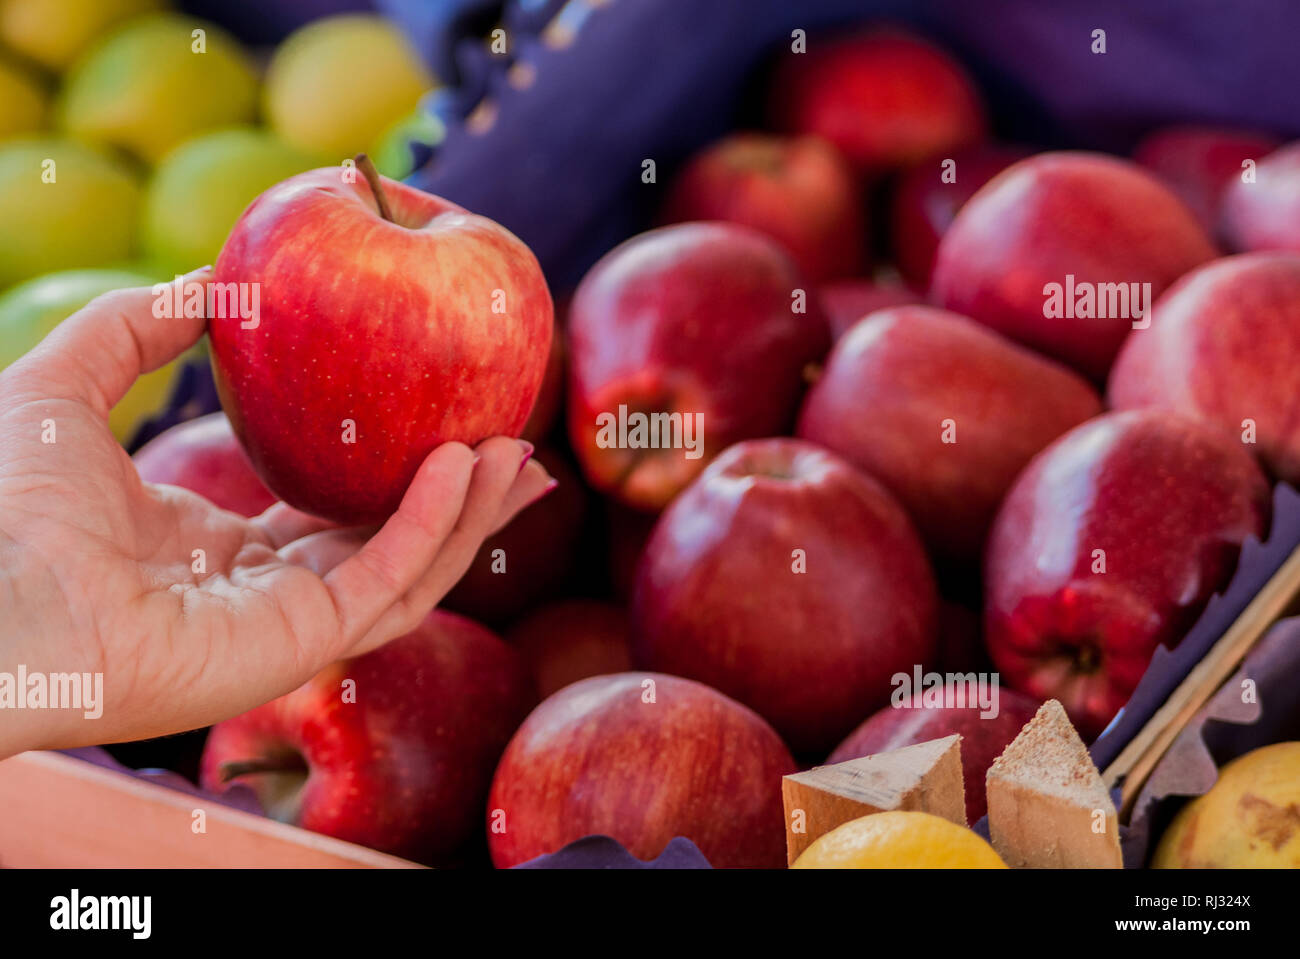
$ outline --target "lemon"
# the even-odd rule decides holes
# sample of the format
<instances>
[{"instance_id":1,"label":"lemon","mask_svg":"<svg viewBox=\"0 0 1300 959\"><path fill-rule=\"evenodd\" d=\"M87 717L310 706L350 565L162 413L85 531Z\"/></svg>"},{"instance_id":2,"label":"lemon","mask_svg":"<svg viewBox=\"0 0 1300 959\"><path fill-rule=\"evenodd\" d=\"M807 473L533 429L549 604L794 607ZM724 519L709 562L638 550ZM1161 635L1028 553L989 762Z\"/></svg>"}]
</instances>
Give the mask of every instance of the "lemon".
<instances>
[{"instance_id":1,"label":"lemon","mask_svg":"<svg viewBox=\"0 0 1300 959\"><path fill-rule=\"evenodd\" d=\"M891 811L873 814L847 822L818 838L796 860L791 868L1008 868L989 844L970 829L929 813L910 811Z\"/></svg>"}]
</instances>

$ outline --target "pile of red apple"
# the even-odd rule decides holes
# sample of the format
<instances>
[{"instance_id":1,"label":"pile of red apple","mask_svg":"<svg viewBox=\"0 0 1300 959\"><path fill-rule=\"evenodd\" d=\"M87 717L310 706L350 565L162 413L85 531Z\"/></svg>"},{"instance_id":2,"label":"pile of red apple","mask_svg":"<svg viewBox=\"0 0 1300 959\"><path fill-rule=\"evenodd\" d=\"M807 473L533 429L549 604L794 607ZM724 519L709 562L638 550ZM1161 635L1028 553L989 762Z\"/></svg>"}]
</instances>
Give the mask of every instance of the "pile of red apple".
<instances>
[{"instance_id":1,"label":"pile of red apple","mask_svg":"<svg viewBox=\"0 0 1300 959\"><path fill-rule=\"evenodd\" d=\"M313 226L346 230L357 246L389 241L406 280L350 273L324 249L311 252L315 281L265 306L260 339L213 330L226 405L259 473L280 498L348 521L382 514L432 442L522 427L561 486L487 543L468 577L419 630L211 731L202 765L206 787L250 786L273 816L432 864L467 861L484 840L496 866L513 866L590 834L609 834L646 860L685 835L717 866L775 866L784 862L780 777L802 765L844 759L961 732L971 821L983 814L983 771L1046 697L1060 699L1083 734L1096 736L1127 701L1158 645L1174 646L1233 572L1242 542L1268 533L1271 481L1300 478L1300 149L1251 132L1193 128L1158 130L1129 159L992 142L981 98L958 64L926 42L892 29L812 40L806 53L784 55L771 78L770 132L737 132L688 159L663 191L660 225L607 253L573 292L552 348L542 304L525 303L504 328L462 294L480 275L519 283L536 302L535 261L483 226L448 220L431 253L363 223L377 215L362 182L347 213L331 209L323 180L258 201L237 228L217 267L229 279L273 269L275 244L310 244ZM271 503L221 414L160 439L137 458L146 480L186 484L227 507L253 515ZM893 675L995 670L1004 686L998 715L894 700ZM699 448L609 445L598 422L621 411L699 424ZM355 392L391 434L338 460L316 454ZM447 213L447 205L390 183L409 226ZM292 323L341 303L352 325L314 332ZM1154 310L1118 306L1118 286L1150 292ZM402 407L412 396L439 409L431 426ZM284 225L293 203L313 207L298 233ZM1053 284L1068 292L1064 314L1047 306ZM340 703L342 679L356 679L357 701ZM409 313L435 318L411 335Z\"/></svg>"}]
</instances>

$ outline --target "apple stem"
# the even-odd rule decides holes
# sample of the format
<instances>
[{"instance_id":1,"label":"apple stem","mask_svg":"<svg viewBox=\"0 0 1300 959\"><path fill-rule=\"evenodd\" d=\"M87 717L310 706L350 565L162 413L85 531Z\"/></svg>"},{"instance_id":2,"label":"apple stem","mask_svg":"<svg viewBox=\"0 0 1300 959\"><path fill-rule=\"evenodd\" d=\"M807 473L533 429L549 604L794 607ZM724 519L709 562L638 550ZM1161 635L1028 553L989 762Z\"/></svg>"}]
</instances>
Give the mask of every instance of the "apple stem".
<instances>
[{"instance_id":1,"label":"apple stem","mask_svg":"<svg viewBox=\"0 0 1300 959\"><path fill-rule=\"evenodd\" d=\"M387 221L394 222L385 192L383 188L380 176L372 161L366 153L358 153L354 159L355 164L362 173L370 187L377 204L381 217Z\"/></svg>"},{"instance_id":2,"label":"apple stem","mask_svg":"<svg viewBox=\"0 0 1300 959\"><path fill-rule=\"evenodd\" d=\"M277 757L224 762L219 765L219 774L222 782L226 783L243 775L272 772L284 772L303 769L303 763L299 757Z\"/></svg>"}]
</instances>

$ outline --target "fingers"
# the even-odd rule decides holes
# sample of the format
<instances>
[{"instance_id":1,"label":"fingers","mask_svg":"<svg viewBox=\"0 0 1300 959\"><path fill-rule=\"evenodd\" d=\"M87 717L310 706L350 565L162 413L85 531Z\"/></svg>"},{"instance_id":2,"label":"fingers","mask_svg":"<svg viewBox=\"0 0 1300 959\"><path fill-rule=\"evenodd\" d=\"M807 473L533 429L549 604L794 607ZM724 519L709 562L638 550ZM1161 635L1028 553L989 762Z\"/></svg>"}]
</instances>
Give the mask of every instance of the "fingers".
<instances>
[{"instance_id":1,"label":"fingers","mask_svg":"<svg viewBox=\"0 0 1300 959\"><path fill-rule=\"evenodd\" d=\"M293 542L321 531L335 529L337 524L330 521L298 510L283 502L279 502L269 507L260 515L251 519L250 524L261 533L268 545L272 548L278 550Z\"/></svg>"},{"instance_id":2,"label":"fingers","mask_svg":"<svg viewBox=\"0 0 1300 959\"><path fill-rule=\"evenodd\" d=\"M490 532L495 533L510 523L518 513L554 489L557 483L537 460L530 460L525 465L515 482L507 493Z\"/></svg>"},{"instance_id":3,"label":"fingers","mask_svg":"<svg viewBox=\"0 0 1300 959\"><path fill-rule=\"evenodd\" d=\"M165 365L195 343L202 335L206 322L206 296L197 316L186 316L187 309L176 310L176 284L165 284L165 289L142 287L119 290L100 296L63 322L23 360L23 374L33 376L49 396L85 402L105 418L140 375ZM183 276L180 299L182 306L193 285L205 283L211 276L210 266Z\"/></svg>"}]
</instances>

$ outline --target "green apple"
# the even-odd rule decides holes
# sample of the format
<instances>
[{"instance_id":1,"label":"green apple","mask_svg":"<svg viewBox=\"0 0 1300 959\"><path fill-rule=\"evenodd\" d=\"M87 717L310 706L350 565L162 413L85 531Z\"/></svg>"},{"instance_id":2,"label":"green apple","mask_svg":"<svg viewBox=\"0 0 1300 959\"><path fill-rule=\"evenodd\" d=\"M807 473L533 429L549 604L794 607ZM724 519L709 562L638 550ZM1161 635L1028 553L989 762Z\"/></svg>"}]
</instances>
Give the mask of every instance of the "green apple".
<instances>
[{"instance_id":1,"label":"green apple","mask_svg":"<svg viewBox=\"0 0 1300 959\"><path fill-rule=\"evenodd\" d=\"M162 6L161 0L0 0L0 43L29 59L55 72L62 72L100 36L113 26L135 15L155 10Z\"/></svg>"},{"instance_id":2,"label":"green apple","mask_svg":"<svg viewBox=\"0 0 1300 959\"><path fill-rule=\"evenodd\" d=\"M157 276L126 269L88 269L52 273L29 280L0 295L0 369L4 368L33 348L60 322L101 294L120 288L153 285L159 281ZM139 378L123 399L110 413L109 424L115 436L126 443L143 420L166 404L181 358Z\"/></svg>"},{"instance_id":3,"label":"green apple","mask_svg":"<svg viewBox=\"0 0 1300 959\"><path fill-rule=\"evenodd\" d=\"M175 273L181 273L214 262L231 228L247 206L267 188L298 173L325 164L321 158L288 145L269 132L251 128L233 128L203 135L188 141L169 154L157 168L146 192L142 222L143 243L147 258Z\"/></svg>"},{"instance_id":4,"label":"green apple","mask_svg":"<svg viewBox=\"0 0 1300 959\"><path fill-rule=\"evenodd\" d=\"M285 141L338 162L361 151L373 152L384 132L415 110L421 97L435 81L396 26L378 15L344 14L310 22L288 37L275 53L268 68L264 98L268 122Z\"/></svg>"},{"instance_id":5,"label":"green apple","mask_svg":"<svg viewBox=\"0 0 1300 959\"><path fill-rule=\"evenodd\" d=\"M58 108L61 127L80 140L124 149L152 166L160 161L171 149L195 135L208 130L253 121L257 103L257 79L249 58L234 38L220 28L200 19L173 14L158 14L135 19L106 38L76 64L69 75Z\"/></svg>"},{"instance_id":6,"label":"green apple","mask_svg":"<svg viewBox=\"0 0 1300 959\"><path fill-rule=\"evenodd\" d=\"M6 57L0 56L0 141L20 135L38 132L46 126L49 96L40 78L20 64Z\"/></svg>"},{"instance_id":7,"label":"green apple","mask_svg":"<svg viewBox=\"0 0 1300 959\"><path fill-rule=\"evenodd\" d=\"M0 145L0 289L33 276L60 269L101 266L127 261L134 254L142 192L132 172L116 159L87 146L58 138L23 138Z\"/></svg>"}]
</instances>

